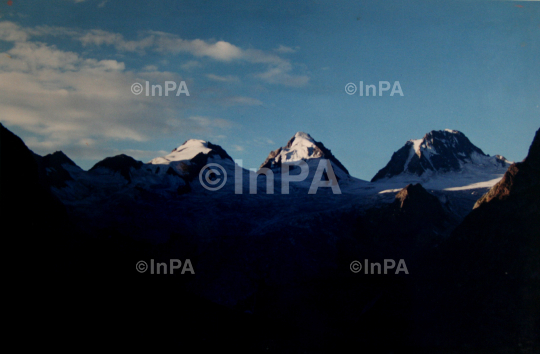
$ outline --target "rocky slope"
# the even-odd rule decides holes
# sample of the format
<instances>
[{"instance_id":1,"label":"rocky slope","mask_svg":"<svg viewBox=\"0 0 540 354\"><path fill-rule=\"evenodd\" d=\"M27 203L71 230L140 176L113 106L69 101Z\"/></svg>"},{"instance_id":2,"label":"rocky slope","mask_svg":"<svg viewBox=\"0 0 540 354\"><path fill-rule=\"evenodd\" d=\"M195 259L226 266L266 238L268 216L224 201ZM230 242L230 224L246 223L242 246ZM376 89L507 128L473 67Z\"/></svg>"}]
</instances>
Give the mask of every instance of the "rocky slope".
<instances>
[{"instance_id":1,"label":"rocky slope","mask_svg":"<svg viewBox=\"0 0 540 354\"><path fill-rule=\"evenodd\" d=\"M419 305L424 308L424 314L431 314L433 318L420 321L424 324L431 323L435 325L419 331L436 331L438 337L448 345L459 344L464 347L490 348L494 352L509 352L518 347L524 353L532 353L540 350L540 242L540 131L538 129L526 160L512 165L505 174L502 180L477 202L474 209L452 233L448 240L426 259L425 266L434 269L418 287Z\"/></svg>"},{"instance_id":2,"label":"rocky slope","mask_svg":"<svg viewBox=\"0 0 540 354\"><path fill-rule=\"evenodd\" d=\"M281 147L271 152L265 161L261 164L260 168L266 168L275 169L280 167L282 163L293 162L301 160L307 161L313 159L326 159L330 160L338 178L345 175L349 175L348 171L338 159L332 154L330 150L326 148L322 142L315 141L309 134L302 132L297 132L288 142L284 147Z\"/></svg>"},{"instance_id":3,"label":"rocky slope","mask_svg":"<svg viewBox=\"0 0 540 354\"><path fill-rule=\"evenodd\" d=\"M491 157L483 153L483 151L470 142L470 140L461 132L449 129L442 131L432 131L426 134L422 139L410 140L400 149L393 154L391 159L386 166L377 173L372 179L373 182L385 179L390 179L402 175L414 175L418 176L438 174L443 174L449 172L462 172L467 165L482 166L496 172L503 173L508 166L508 161L503 157L498 155Z\"/></svg>"}]
</instances>

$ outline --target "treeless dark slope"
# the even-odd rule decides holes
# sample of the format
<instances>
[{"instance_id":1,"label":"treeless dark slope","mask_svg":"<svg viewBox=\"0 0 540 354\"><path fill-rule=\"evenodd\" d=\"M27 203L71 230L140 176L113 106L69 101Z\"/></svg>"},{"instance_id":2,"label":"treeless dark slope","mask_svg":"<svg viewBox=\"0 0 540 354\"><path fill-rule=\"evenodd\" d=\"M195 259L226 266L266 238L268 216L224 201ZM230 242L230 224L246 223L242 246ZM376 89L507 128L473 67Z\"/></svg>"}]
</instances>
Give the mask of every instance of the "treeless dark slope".
<instances>
[{"instance_id":1,"label":"treeless dark slope","mask_svg":"<svg viewBox=\"0 0 540 354\"><path fill-rule=\"evenodd\" d=\"M540 318L540 129L536 134L527 157L523 162L513 164L508 170L501 181L477 202L475 208L454 231L449 241L445 261L452 265L451 277L453 281L457 310L467 317L463 327L478 345L506 346L516 348L539 348Z\"/></svg>"}]
</instances>

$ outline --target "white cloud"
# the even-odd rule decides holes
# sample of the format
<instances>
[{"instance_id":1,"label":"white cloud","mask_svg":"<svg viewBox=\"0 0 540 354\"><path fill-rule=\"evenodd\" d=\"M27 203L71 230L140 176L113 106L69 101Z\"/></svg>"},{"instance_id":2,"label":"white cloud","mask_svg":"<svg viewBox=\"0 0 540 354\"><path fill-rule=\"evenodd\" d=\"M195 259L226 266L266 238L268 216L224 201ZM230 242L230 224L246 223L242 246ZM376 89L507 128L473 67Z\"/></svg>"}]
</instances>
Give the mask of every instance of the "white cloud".
<instances>
[{"instance_id":1,"label":"white cloud","mask_svg":"<svg viewBox=\"0 0 540 354\"><path fill-rule=\"evenodd\" d=\"M213 74L207 74L206 77L214 81L225 82L238 82L240 81L238 77L233 75L221 76Z\"/></svg>"},{"instance_id":2,"label":"white cloud","mask_svg":"<svg viewBox=\"0 0 540 354\"><path fill-rule=\"evenodd\" d=\"M0 62L0 68L7 71L17 70L31 72L41 69L57 69L73 71L83 68L98 68L106 70L125 70L124 63L117 62L116 60L108 60L82 59L77 53L62 51L53 46L49 46L43 43L17 42L7 53L10 57L4 57ZM4 59L9 58L9 60Z\"/></svg>"},{"instance_id":3,"label":"white cloud","mask_svg":"<svg viewBox=\"0 0 540 354\"><path fill-rule=\"evenodd\" d=\"M12 22L8 21L0 22L0 40L12 42L23 41L27 40L29 36L27 32L23 30L16 24Z\"/></svg>"},{"instance_id":4,"label":"white cloud","mask_svg":"<svg viewBox=\"0 0 540 354\"><path fill-rule=\"evenodd\" d=\"M193 60L191 60L181 65L181 67L182 69L187 71L197 68L203 67L203 66L200 62Z\"/></svg>"},{"instance_id":5,"label":"white cloud","mask_svg":"<svg viewBox=\"0 0 540 354\"><path fill-rule=\"evenodd\" d=\"M125 154L134 158L134 159L146 162L156 157L166 155L170 152L163 150L122 149L114 148L95 142L92 144L76 144L65 146L67 145L58 145L48 141L40 142L36 139L31 137L25 139L25 142L28 147L34 151L44 151L43 154L59 150L63 151L68 157L86 160L101 160L106 157L119 155L120 154Z\"/></svg>"},{"instance_id":6,"label":"white cloud","mask_svg":"<svg viewBox=\"0 0 540 354\"><path fill-rule=\"evenodd\" d=\"M225 99L225 105L242 105L255 106L259 106L263 104L260 100L254 98L242 96L232 96L234 97L229 97Z\"/></svg>"},{"instance_id":7,"label":"white cloud","mask_svg":"<svg viewBox=\"0 0 540 354\"><path fill-rule=\"evenodd\" d=\"M158 69L158 67L154 65L148 65L144 67L143 67L142 71L146 71L150 72L157 71Z\"/></svg>"},{"instance_id":8,"label":"white cloud","mask_svg":"<svg viewBox=\"0 0 540 354\"><path fill-rule=\"evenodd\" d=\"M306 85L309 81L309 76L304 76L292 75L289 73L291 68L280 66L270 68L265 72L255 75L259 78L267 82L273 84L280 84L288 86L298 87Z\"/></svg>"},{"instance_id":9,"label":"white cloud","mask_svg":"<svg viewBox=\"0 0 540 354\"><path fill-rule=\"evenodd\" d=\"M95 29L84 32L65 28L38 27L26 32L20 31L19 36L31 34L36 36L43 35L67 35L79 41L85 46L101 46L105 45L112 46L120 52L135 52L142 54L149 50L164 54L174 54L185 53L201 58L208 58L223 62L246 62L254 64L263 64L267 66L266 70L254 76L268 83L299 87L307 84L310 78L306 75L293 75L293 67L290 61L281 57L277 54L256 49L244 49L225 41L207 41L199 39L187 40L173 34L156 31L140 32L138 40L126 40L122 34ZM181 66L184 71L203 66L197 61L190 61ZM274 51L281 53L289 53L296 50L282 45ZM221 81L217 76L212 78Z\"/></svg>"},{"instance_id":10,"label":"white cloud","mask_svg":"<svg viewBox=\"0 0 540 354\"><path fill-rule=\"evenodd\" d=\"M163 138L194 133L217 137L225 137L222 132L234 126L231 122L221 118L185 114L190 109L208 105L206 100L226 106L260 106L262 102L254 98L231 95L225 91L213 88L212 94L207 97L202 93L185 96L156 97L132 94L131 85L136 82L162 83L166 81L186 81L191 92L192 81L173 72L161 71L154 65L148 65L140 71L127 70L123 61L108 59L102 60L75 52L62 50L53 45L30 40L30 38L49 36L74 38L86 46L98 46L109 45L120 51L144 53L148 51L167 53L188 53L196 57L203 57L226 63L234 61L265 65L266 71L255 76L266 82L297 86L307 83L310 78L293 75L291 63L275 54L253 49L245 50L225 41L184 40L174 35L158 32L148 32L141 34L137 40L126 40L122 35L100 30L83 31L78 29L44 26L25 28L14 23L5 21L0 23L0 41L11 42L13 47L0 55L0 119L7 127L17 126L32 134L25 137L27 144L38 153L44 154L61 149L74 158L99 159L120 151L111 147L114 141L125 140L144 142L158 137ZM207 74L209 79L225 82L238 82L240 78L230 75ZM191 60L180 66L186 70L204 66L199 60ZM163 153L138 151L136 158L159 156ZM164 57L160 63L167 66L168 60Z\"/></svg>"},{"instance_id":11,"label":"white cloud","mask_svg":"<svg viewBox=\"0 0 540 354\"><path fill-rule=\"evenodd\" d=\"M93 158L88 153L88 148L93 147L93 155L98 151L102 159L106 151L112 152L111 142L119 140L146 141L158 137L169 137L179 133L200 133L209 134L229 128L232 124L222 118L183 117L181 112L188 108L196 106L197 97L149 97L131 94L131 84L141 80L163 82L167 80L178 82L184 79L175 73L154 71L142 72L126 71L125 63L114 60L99 60L92 58L85 58L76 53L62 50L43 43L26 42L24 36L18 36L22 41L16 42L12 48L0 56L0 102L1 120L7 127L17 126L37 136L24 137L27 144L38 153L43 154L62 149L74 158Z\"/></svg>"},{"instance_id":12,"label":"white cloud","mask_svg":"<svg viewBox=\"0 0 540 354\"><path fill-rule=\"evenodd\" d=\"M177 54L182 52L191 54L198 57L209 57L216 60L223 61L230 61L234 59L240 59L242 56L242 50L233 44L224 41L220 41L213 43L199 39L189 40L185 40L177 36L163 32L153 31L148 31L149 36L140 41L152 41L156 51L164 53L168 53Z\"/></svg>"},{"instance_id":13,"label":"white cloud","mask_svg":"<svg viewBox=\"0 0 540 354\"><path fill-rule=\"evenodd\" d=\"M213 127L221 129L226 129L231 127L234 125L229 121L224 119L218 118L212 118L204 116L192 116L188 118L188 121L191 121L194 125L196 127L206 128L209 127Z\"/></svg>"},{"instance_id":14,"label":"white cloud","mask_svg":"<svg viewBox=\"0 0 540 354\"><path fill-rule=\"evenodd\" d=\"M254 139L253 138L253 143L258 146L275 145L275 142L272 140L268 138L262 137L258 137Z\"/></svg>"},{"instance_id":15,"label":"white cloud","mask_svg":"<svg viewBox=\"0 0 540 354\"><path fill-rule=\"evenodd\" d=\"M277 48L273 50L280 53L293 53L297 51L298 47L294 48L289 47L282 45L281 45Z\"/></svg>"},{"instance_id":16,"label":"white cloud","mask_svg":"<svg viewBox=\"0 0 540 354\"><path fill-rule=\"evenodd\" d=\"M144 50L155 45L155 40L154 36L149 36L136 40L125 40L123 35L106 31L94 29L82 34L77 34L77 38L84 46L93 45L113 45L118 51L137 52L143 53Z\"/></svg>"}]
</instances>

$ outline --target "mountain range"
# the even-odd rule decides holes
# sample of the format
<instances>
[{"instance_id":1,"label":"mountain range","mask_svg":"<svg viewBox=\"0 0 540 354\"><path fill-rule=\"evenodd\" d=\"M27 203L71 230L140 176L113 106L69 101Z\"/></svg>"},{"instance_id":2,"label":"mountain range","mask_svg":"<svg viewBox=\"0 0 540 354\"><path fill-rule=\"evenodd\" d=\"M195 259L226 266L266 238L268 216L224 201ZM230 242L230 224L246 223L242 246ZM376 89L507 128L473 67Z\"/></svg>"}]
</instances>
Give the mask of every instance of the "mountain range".
<instances>
[{"instance_id":1,"label":"mountain range","mask_svg":"<svg viewBox=\"0 0 540 354\"><path fill-rule=\"evenodd\" d=\"M373 188L378 189L383 186L393 189L400 188L410 183L420 183L439 190L471 186L481 188L491 187L500 179L511 163L500 155L492 156L486 155L462 133L454 130L430 131L422 139L410 140L400 149L395 152L388 163L371 180ZM230 171L234 171L235 163L228 153L218 145L195 139L190 139L167 155L154 158L146 164L124 155L107 158L99 162L87 172L92 175L111 176L118 174L126 180L126 184L132 183L132 178L140 179L139 185L158 185L188 190L188 185L196 179L202 167L209 163L218 163ZM323 143L316 141L308 133L298 132L284 146L271 151L260 167L279 172L282 163L291 163L302 160L309 163L311 174L321 159L328 159L340 183L354 181L358 184L364 182L351 176L346 168ZM48 177L56 187L65 187L63 183L55 180L74 180L72 173L81 175L82 169L75 170L75 164L61 152L57 152L42 159L35 157L47 169ZM164 175L180 177L180 179L164 179ZM71 166L64 169L63 164Z\"/></svg>"},{"instance_id":2,"label":"mountain range","mask_svg":"<svg viewBox=\"0 0 540 354\"><path fill-rule=\"evenodd\" d=\"M387 353L409 348L444 353L479 349L503 353L519 347L534 353L539 346L538 329L540 316L538 279L540 220L539 129L524 162L512 163L500 156L487 156L458 131L431 131L423 139L408 141L370 182L354 178L328 148L305 133L297 132L286 145L271 152L261 167L274 171L277 182L282 164L302 160L311 167L328 158L339 180L341 195L323 187L314 196L307 193L309 182L293 183L289 194L268 194L263 182L252 195L247 184L254 172L240 168L220 146L201 140L189 140L166 155L145 163L124 155L106 158L85 172L61 151L41 157L31 152L18 137L0 125L2 204L7 207L2 232L9 235L10 225L17 225L16 250L32 259L23 272L35 276L40 288L51 288L51 277L59 281L52 288L64 292L76 278L108 294L122 291L117 280L134 279L132 289L148 289L142 299L155 308L167 298L167 307L161 310L199 325L182 339L202 343L222 343L234 339L250 348L316 352L341 351L351 347ZM138 273L134 265L141 260L160 262L188 258L192 261L196 274L159 277ZM381 263L386 259L405 259L410 274L397 275L355 274L349 268L354 259ZM220 164L229 177L221 190L206 190L199 179L208 163ZM238 195L232 176L240 170L245 184ZM55 292L46 300L61 309ZM121 296L121 301L134 297L135 291ZM48 263L48 272L39 271Z\"/></svg>"}]
</instances>

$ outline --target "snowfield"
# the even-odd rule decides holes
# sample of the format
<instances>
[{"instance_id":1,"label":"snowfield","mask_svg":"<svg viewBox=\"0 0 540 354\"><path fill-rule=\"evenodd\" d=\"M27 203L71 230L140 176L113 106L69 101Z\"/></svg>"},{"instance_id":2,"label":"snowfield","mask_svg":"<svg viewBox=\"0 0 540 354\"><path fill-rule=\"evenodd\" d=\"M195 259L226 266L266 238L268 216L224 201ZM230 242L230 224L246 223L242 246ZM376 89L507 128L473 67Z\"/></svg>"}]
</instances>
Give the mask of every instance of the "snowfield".
<instances>
[{"instance_id":1,"label":"snowfield","mask_svg":"<svg viewBox=\"0 0 540 354\"><path fill-rule=\"evenodd\" d=\"M268 177L238 166L221 148L206 141L190 139L167 155L155 158L138 168L131 167L129 171L130 182L118 172L104 167L86 171L72 165L62 165L73 179L65 181L66 187L53 188L54 194L67 206L68 210L90 230L118 226L126 230L134 237L148 239L152 242L163 242L180 227L193 230L221 225L236 225L250 235L272 234L289 227L298 227L308 233L317 224L303 222L309 220L328 219L343 213L355 213L393 201L395 194L407 185L419 183L431 193L437 196L452 212L461 217L468 213L478 198L501 179L509 162L502 165L500 159L473 153L461 163L461 170L444 172L428 170L420 176L408 172L371 182L352 177L338 166L339 161L335 160L331 164L338 179L340 193L335 195L330 187L319 187L315 195L308 195L317 167L323 158L322 151L308 134L299 132L290 141L288 146L278 149L278 153L268 159L271 163L274 181L269 191L266 184ZM289 183L289 194L282 194L281 163L292 163L305 160L309 168L308 177L302 181ZM218 164L227 178L220 190L210 191L201 184L198 173L204 164ZM436 154L435 150L423 145L423 140L416 140L410 143L412 154L431 149L430 154ZM291 175L298 174L298 167L290 170ZM238 180L242 181L240 191L235 185ZM256 182L256 188L250 191L250 183Z\"/></svg>"}]
</instances>

